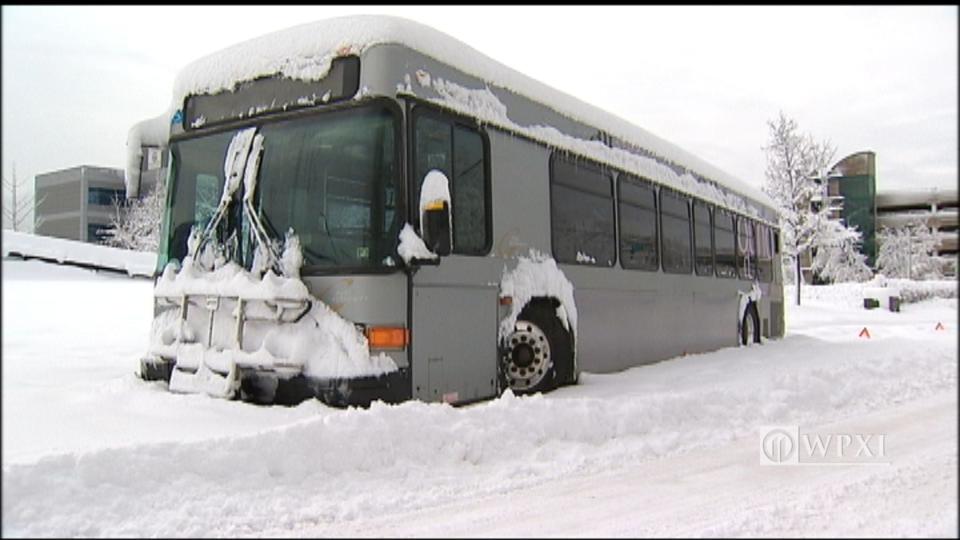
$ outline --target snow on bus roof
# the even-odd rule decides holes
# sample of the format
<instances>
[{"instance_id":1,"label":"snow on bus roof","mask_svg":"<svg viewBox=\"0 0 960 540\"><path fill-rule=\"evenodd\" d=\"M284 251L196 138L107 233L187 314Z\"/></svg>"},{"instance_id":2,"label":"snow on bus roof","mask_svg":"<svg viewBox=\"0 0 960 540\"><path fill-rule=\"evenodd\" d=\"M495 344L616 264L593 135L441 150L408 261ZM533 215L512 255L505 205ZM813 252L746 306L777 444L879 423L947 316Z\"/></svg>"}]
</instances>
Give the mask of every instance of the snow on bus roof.
<instances>
[{"instance_id":1,"label":"snow on bus roof","mask_svg":"<svg viewBox=\"0 0 960 540\"><path fill-rule=\"evenodd\" d=\"M570 118L603 130L613 136L640 147L769 207L776 207L768 195L669 142L612 114L553 88L496 61L457 39L428 26L404 18L376 15L358 15L334 18L303 24L246 41L194 61L180 72L175 83L172 109L179 108L187 95L210 94L233 89L241 82L277 74L299 80L316 80L326 75L334 58L346 54L359 54L374 45L392 43L403 45L479 78L489 85L503 88L541 103Z\"/></svg>"}]
</instances>

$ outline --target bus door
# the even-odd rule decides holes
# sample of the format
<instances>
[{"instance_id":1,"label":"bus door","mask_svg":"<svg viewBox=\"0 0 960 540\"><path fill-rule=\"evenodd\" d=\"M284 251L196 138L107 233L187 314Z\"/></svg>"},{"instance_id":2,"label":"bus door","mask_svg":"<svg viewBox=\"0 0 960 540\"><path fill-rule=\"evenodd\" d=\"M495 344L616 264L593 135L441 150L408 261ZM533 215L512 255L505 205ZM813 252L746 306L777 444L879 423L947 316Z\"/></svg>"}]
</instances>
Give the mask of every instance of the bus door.
<instances>
[{"instance_id":1,"label":"bus door","mask_svg":"<svg viewBox=\"0 0 960 540\"><path fill-rule=\"evenodd\" d=\"M443 258L438 266L423 266L412 276L411 300L412 306L411 343L413 397L426 401L467 402L497 395L497 316L498 288L488 286L480 280L481 273L468 258L452 255Z\"/></svg>"},{"instance_id":2,"label":"bus door","mask_svg":"<svg viewBox=\"0 0 960 540\"><path fill-rule=\"evenodd\" d=\"M448 190L449 254L440 257L438 263L418 265L412 273L410 290L412 391L414 397L426 401L467 402L497 395L497 340L499 281L502 269L495 259L487 256L491 250L489 147L485 134L468 120L445 114L432 107L417 105L412 108L410 127L410 220L421 235L420 211L421 187L429 172L443 172Z\"/></svg>"}]
</instances>

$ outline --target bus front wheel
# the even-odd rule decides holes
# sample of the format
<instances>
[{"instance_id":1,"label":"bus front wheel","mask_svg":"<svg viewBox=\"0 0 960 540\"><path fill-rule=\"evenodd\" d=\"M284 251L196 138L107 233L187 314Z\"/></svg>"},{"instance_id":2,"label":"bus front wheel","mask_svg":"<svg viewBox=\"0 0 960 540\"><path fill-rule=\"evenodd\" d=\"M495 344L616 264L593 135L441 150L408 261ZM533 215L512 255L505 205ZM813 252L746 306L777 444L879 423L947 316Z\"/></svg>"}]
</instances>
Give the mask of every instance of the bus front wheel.
<instances>
[{"instance_id":1,"label":"bus front wheel","mask_svg":"<svg viewBox=\"0 0 960 540\"><path fill-rule=\"evenodd\" d=\"M570 333L559 320L556 314L556 308L548 302L538 302L527 306L519 315L513 331L506 340L503 362L503 373L508 387L515 393L524 394L549 391L566 382L574 380L572 359L573 347Z\"/></svg>"},{"instance_id":2,"label":"bus front wheel","mask_svg":"<svg viewBox=\"0 0 960 540\"><path fill-rule=\"evenodd\" d=\"M751 301L747 306L744 312L740 327L740 343L745 346L755 343L761 343L760 324L756 303Z\"/></svg>"}]
</instances>

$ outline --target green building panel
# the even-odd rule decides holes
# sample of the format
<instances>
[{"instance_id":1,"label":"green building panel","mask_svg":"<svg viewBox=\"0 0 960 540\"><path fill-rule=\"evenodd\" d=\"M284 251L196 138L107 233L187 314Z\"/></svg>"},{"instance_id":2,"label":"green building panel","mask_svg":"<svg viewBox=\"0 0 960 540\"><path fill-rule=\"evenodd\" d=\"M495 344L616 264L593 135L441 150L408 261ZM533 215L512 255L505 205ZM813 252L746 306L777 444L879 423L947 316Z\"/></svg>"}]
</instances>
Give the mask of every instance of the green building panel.
<instances>
[{"instance_id":1,"label":"green building panel","mask_svg":"<svg viewBox=\"0 0 960 540\"><path fill-rule=\"evenodd\" d=\"M875 152L866 151L853 154L843 159L833 167L831 181L835 180L840 194L843 198L841 217L848 226L856 227L862 235L861 252L867 256L867 265L874 267L877 255L876 236L876 181Z\"/></svg>"}]
</instances>

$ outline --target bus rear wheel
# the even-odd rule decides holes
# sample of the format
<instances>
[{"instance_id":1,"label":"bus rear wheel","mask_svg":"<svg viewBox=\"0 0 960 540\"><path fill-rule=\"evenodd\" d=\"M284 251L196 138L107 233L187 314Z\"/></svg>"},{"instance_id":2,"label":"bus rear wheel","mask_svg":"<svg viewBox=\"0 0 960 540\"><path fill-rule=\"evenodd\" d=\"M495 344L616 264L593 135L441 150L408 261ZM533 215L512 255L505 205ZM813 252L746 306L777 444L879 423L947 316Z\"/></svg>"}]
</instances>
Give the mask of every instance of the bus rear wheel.
<instances>
[{"instance_id":1,"label":"bus rear wheel","mask_svg":"<svg viewBox=\"0 0 960 540\"><path fill-rule=\"evenodd\" d=\"M745 346L755 343L761 343L760 328L760 322L756 303L751 301L747 306L744 312L740 327L740 343Z\"/></svg>"},{"instance_id":2,"label":"bus rear wheel","mask_svg":"<svg viewBox=\"0 0 960 540\"><path fill-rule=\"evenodd\" d=\"M507 387L517 394L526 394L550 391L566 381L572 380L572 342L569 331L564 327L555 314L557 308L550 308L548 303L539 303L525 308L520 314L512 332L506 339L503 362L503 373Z\"/></svg>"}]
</instances>

